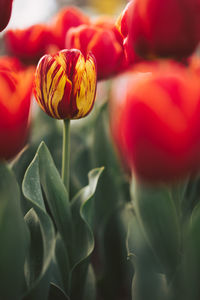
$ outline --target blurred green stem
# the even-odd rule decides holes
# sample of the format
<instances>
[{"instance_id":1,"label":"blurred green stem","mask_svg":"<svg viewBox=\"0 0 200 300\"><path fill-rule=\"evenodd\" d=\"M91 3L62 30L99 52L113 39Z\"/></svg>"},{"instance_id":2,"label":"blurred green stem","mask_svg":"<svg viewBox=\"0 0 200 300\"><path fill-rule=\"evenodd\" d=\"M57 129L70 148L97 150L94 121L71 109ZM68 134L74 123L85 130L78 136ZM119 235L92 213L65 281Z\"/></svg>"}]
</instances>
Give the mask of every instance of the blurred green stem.
<instances>
[{"instance_id":1,"label":"blurred green stem","mask_svg":"<svg viewBox=\"0 0 200 300\"><path fill-rule=\"evenodd\" d=\"M63 120L63 140L62 159L62 179L65 186L69 195L69 191L70 173L70 120L66 119L67 120Z\"/></svg>"}]
</instances>

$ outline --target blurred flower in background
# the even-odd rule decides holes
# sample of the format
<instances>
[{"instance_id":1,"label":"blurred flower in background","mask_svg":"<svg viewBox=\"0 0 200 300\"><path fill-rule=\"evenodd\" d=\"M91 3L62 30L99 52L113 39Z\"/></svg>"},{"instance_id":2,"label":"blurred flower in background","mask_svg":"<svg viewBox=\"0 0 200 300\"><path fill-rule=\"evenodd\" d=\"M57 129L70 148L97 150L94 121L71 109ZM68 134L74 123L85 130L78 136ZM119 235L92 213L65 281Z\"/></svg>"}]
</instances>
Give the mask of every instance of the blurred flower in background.
<instances>
[{"instance_id":1,"label":"blurred flower in background","mask_svg":"<svg viewBox=\"0 0 200 300\"><path fill-rule=\"evenodd\" d=\"M200 164L200 125L199 121L200 109L200 97L199 78L196 74L187 69L183 66L171 61L167 62L159 62L138 66L132 71L118 78L114 83L112 91L112 98L110 110L111 116L111 127L114 139L124 162L126 166L136 174L138 178L147 181L154 182L171 181L182 178L188 174L198 171Z\"/></svg>"},{"instance_id":2,"label":"blurred flower in background","mask_svg":"<svg viewBox=\"0 0 200 300\"><path fill-rule=\"evenodd\" d=\"M200 37L200 28L199 24L200 12L200 0L187 0L183 1L171 0L166 1L154 0L143 1L137 0L132 0L127 5L121 15L121 31L126 39L128 38L133 50L139 55L145 58L160 57L171 57L180 60L183 58L188 57L194 51L198 44Z\"/></svg>"},{"instance_id":3,"label":"blurred flower in background","mask_svg":"<svg viewBox=\"0 0 200 300\"><path fill-rule=\"evenodd\" d=\"M54 41L58 48L60 50L65 48L65 44L66 34L70 28L74 27L78 27L78 26L83 24L87 24L91 23L89 17L79 10L78 8L74 7L68 7L61 10L60 10L54 18L51 27L52 31L55 41Z\"/></svg>"},{"instance_id":4,"label":"blurred flower in background","mask_svg":"<svg viewBox=\"0 0 200 300\"><path fill-rule=\"evenodd\" d=\"M24 29L7 30L5 34L5 40L6 46L8 53L19 58L22 62L29 64L35 64L39 61L40 57L47 53L49 48L53 42L53 37L51 32L47 25L43 24L36 24Z\"/></svg>"},{"instance_id":5,"label":"blurred flower in background","mask_svg":"<svg viewBox=\"0 0 200 300\"><path fill-rule=\"evenodd\" d=\"M25 70L17 59L11 59L7 57L1 57L0 60L0 138L1 142L0 153L0 159L8 159L12 158L22 149L25 144L27 138L29 127L29 115L31 100L32 91L33 73L33 69L31 68Z\"/></svg>"},{"instance_id":6,"label":"blurred flower in background","mask_svg":"<svg viewBox=\"0 0 200 300\"><path fill-rule=\"evenodd\" d=\"M80 50L86 57L89 52L93 53L97 61L97 67L98 79L104 79L111 76L119 69L122 62L123 56L123 50L122 46L117 39L115 32L110 27L110 23L108 29L106 23L104 26L100 25L94 25L83 25L76 28L71 28L68 32L66 36L66 48L68 49L72 48L76 48ZM114 24L112 28L114 29Z\"/></svg>"}]
</instances>

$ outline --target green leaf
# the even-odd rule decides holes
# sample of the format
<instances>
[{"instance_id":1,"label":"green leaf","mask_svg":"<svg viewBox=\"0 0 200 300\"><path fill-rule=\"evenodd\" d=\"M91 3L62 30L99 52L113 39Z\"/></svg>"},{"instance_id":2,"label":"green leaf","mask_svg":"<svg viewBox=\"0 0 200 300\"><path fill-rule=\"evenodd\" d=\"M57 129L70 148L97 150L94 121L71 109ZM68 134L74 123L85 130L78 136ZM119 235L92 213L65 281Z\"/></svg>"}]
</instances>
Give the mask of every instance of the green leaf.
<instances>
[{"instance_id":1,"label":"green leaf","mask_svg":"<svg viewBox=\"0 0 200 300\"><path fill-rule=\"evenodd\" d=\"M23 184L23 189L24 193L27 198L31 195L33 202L36 203L44 210L45 206L42 194L41 185L45 194L48 205L54 221L58 230L62 237L66 247L66 249L70 249L72 242L71 243L72 235L72 221L69 200L68 194L52 159L48 149L44 143L42 142L39 147L35 157L32 162L29 168L30 169L29 175L26 174L24 180L29 181L28 185ZM29 177L27 180L27 175Z\"/></svg>"},{"instance_id":2,"label":"green leaf","mask_svg":"<svg viewBox=\"0 0 200 300\"><path fill-rule=\"evenodd\" d=\"M129 222L128 228L127 241L127 249L129 258L133 264L134 268L134 275L132 283L132 299L143 300L149 299L150 300L161 300L167 299L168 290L167 283L165 275L160 273L159 265L151 249L145 239L144 235L132 208L132 215Z\"/></svg>"},{"instance_id":3,"label":"green leaf","mask_svg":"<svg viewBox=\"0 0 200 300\"><path fill-rule=\"evenodd\" d=\"M88 272L88 263L84 262L89 256L92 252L94 248L94 238L92 230L93 218L93 200L95 191L97 186L98 180L104 168L98 168L91 171L88 176L89 180L89 184L80 191L73 199L71 204L71 208L73 221L74 233L73 248L73 252L71 255L72 260L71 291L70 295L76 295L77 298L72 297L72 299L82 299L83 295L83 291L85 287L85 281L81 284L80 277L84 281ZM77 291L77 287L79 287L79 291Z\"/></svg>"},{"instance_id":4,"label":"green leaf","mask_svg":"<svg viewBox=\"0 0 200 300\"><path fill-rule=\"evenodd\" d=\"M40 181L47 199L48 205L52 215L57 228L59 232L63 239L66 249L71 249L73 231L72 230L72 218L70 209L69 196L52 159L48 149L44 143L41 143L38 149L39 163L40 177Z\"/></svg>"},{"instance_id":5,"label":"green leaf","mask_svg":"<svg viewBox=\"0 0 200 300\"><path fill-rule=\"evenodd\" d=\"M51 282L49 293L48 300L70 300L70 298L66 295L64 291L56 285L52 283Z\"/></svg>"},{"instance_id":6,"label":"green leaf","mask_svg":"<svg viewBox=\"0 0 200 300\"><path fill-rule=\"evenodd\" d=\"M28 233L21 210L20 203L20 194L18 185L13 174L6 164L1 162L0 165L0 196L1 194L0 203L0 245L1 243L0 252L0 298L6 300L15 300L21 299L23 284L24 286L24 266L25 256L29 240Z\"/></svg>"},{"instance_id":7,"label":"green leaf","mask_svg":"<svg viewBox=\"0 0 200 300\"><path fill-rule=\"evenodd\" d=\"M195 207L199 202L200 184L200 177L199 175L197 176L191 176L191 179L190 177L185 180L184 185L182 189L182 191L184 191L182 199L182 204L181 202L182 208L183 222L187 222L191 215L193 210Z\"/></svg>"},{"instance_id":8,"label":"green leaf","mask_svg":"<svg viewBox=\"0 0 200 300\"><path fill-rule=\"evenodd\" d=\"M96 280L94 271L92 266L91 263L88 267L88 271L87 273L85 286L84 290L83 299L91 300L95 300L96 298Z\"/></svg>"},{"instance_id":9,"label":"green leaf","mask_svg":"<svg viewBox=\"0 0 200 300\"><path fill-rule=\"evenodd\" d=\"M73 279L72 277L72 281L71 294L70 292L71 299L76 300L76 299L85 300L85 299L90 300L95 300L96 298L96 280L94 272L91 264L89 264L89 260L84 260L79 264L77 265L75 271Z\"/></svg>"},{"instance_id":10,"label":"green leaf","mask_svg":"<svg viewBox=\"0 0 200 300\"><path fill-rule=\"evenodd\" d=\"M200 267L199 269L200 263L200 203L195 208L189 220L188 225L185 229L184 234L183 247L183 251L182 266L180 270L180 276L181 284L179 297L180 295L181 299L186 300L190 299L191 300L199 300L200 296L199 284L200 276Z\"/></svg>"},{"instance_id":11,"label":"green leaf","mask_svg":"<svg viewBox=\"0 0 200 300\"><path fill-rule=\"evenodd\" d=\"M45 205L43 200L41 187L43 189L50 212L60 235L58 235L56 244L55 261L57 267L59 267L60 275L62 278L62 286L68 294L70 287L70 283L74 287L80 287L80 280L78 283L77 279L76 267L78 268L80 263L87 259L93 250L94 246L94 239L91 226L92 226L93 210L93 198L99 177L103 169L102 168L93 170L89 174L89 184L78 193L74 198L70 204L68 194L49 152L44 143L41 143L34 159L26 173L23 184L24 195L30 200L35 211L38 216L38 220L31 221L33 236L35 232L40 232L40 236L46 231L37 229L41 217L38 213L37 209L40 208L38 212L43 212L47 216L45 209ZM88 269L88 264L87 264L85 276L87 275ZM42 224L38 227L42 228ZM42 235L42 240L45 238Z\"/></svg>"},{"instance_id":12,"label":"green leaf","mask_svg":"<svg viewBox=\"0 0 200 300\"><path fill-rule=\"evenodd\" d=\"M149 244L160 263L163 268L163 271L171 278L175 272L177 268L180 261L180 231L176 209L176 207L173 201L168 189L164 187L155 187L147 186L137 183L135 189L135 184L132 184L131 190L135 207L136 214L140 225L144 233L146 240Z\"/></svg>"},{"instance_id":13,"label":"green leaf","mask_svg":"<svg viewBox=\"0 0 200 300\"><path fill-rule=\"evenodd\" d=\"M28 168L24 177L22 189L23 189L23 193L28 200L30 201L29 203L31 206L32 208L32 205L37 205L41 210L46 211L43 198L40 182L39 167L39 159L37 153L36 155Z\"/></svg>"},{"instance_id":14,"label":"green leaf","mask_svg":"<svg viewBox=\"0 0 200 300\"><path fill-rule=\"evenodd\" d=\"M73 151L71 151L71 157L70 159L71 169L70 173L71 177L71 194L75 195L83 186L87 185L87 176L88 172L93 168L91 166L90 155L89 134L83 133L82 130L77 130L75 131L72 125L71 144L71 149L73 149Z\"/></svg>"},{"instance_id":15,"label":"green leaf","mask_svg":"<svg viewBox=\"0 0 200 300\"><path fill-rule=\"evenodd\" d=\"M97 258L101 263L98 267L98 271L101 275L98 281L98 285L102 295L103 299L107 300L114 299L123 299L127 297L127 299L131 297L131 285L133 273L133 268L130 262L127 258L126 240L127 236L128 225L129 221L132 216L130 209L130 205L124 204L121 207L113 209L113 212L107 222L100 240L101 243L97 251Z\"/></svg>"},{"instance_id":16,"label":"green leaf","mask_svg":"<svg viewBox=\"0 0 200 300\"><path fill-rule=\"evenodd\" d=\"M54 252L55 242L55 236L53 224L50 218L46 212L44 202L42 197L42 193L39 178L39 159L37 153L36 155L26 172L23 182L23 187L22 187L24 195L33 209L30 210L25 217L25 219L29 227L31 239L31 242L25 266L26 277L28 288L27 286L27 291L24 296L24 299L35 299L42 300L47 299L49 286L50 282L50 269Z\"/></svg>"},{"instance_id":17,"label":"green leaf","mask_svg":"<svg viewBox=\"0 0 200 300\"><path fill-rule=\"evenodd\" d=\"M69 285L70 269L70 265L68 253L66 248L60 235L58 234L56 239L55 258L55 262L57 266L59 274L59 277L60 285L65 291L69 291Z\"/></svg>"},{"instance_id":18,"label":"green leaf","mask_svg":"<svg viewBox=\"0 0 200 300\"><path fill-rule=\"evenodd\" d=\"M129 211L127 238L126 242L128 258L130 259L133 264L134 267L135 265L137 260L143 261L145 265L145 263L150 266L152 270L157 271L161 271L159 267L158 262L151 248L147 242L144 235L143 231L136 217L134 210L133 209Z\"/></svg>"},{"instance_id":19,"label":"green leaf","mask_svg":"<svg viewBox=\"0 0 200 300\"><path fill-rule=\"evenodd\" d=\"M141 262L137 262L137 264L135 264L135 272L132 284L132 299L135 300L135 299L140 300L165 300L169 299L168 296L168 291L166 278L164 274L160 274L155 272L150 268L148 264L145 264Z\"/></svg>"},{"instance_id":20,"label":"green leaf","mask_svg":"<svg viewBox=\"0 0 200 300\"><path fill-rule=\"evenodd\" d=\"M95 221L98 228L103 227L110 217L114 209L120 206L124 203L130 199L127 196L126 189L125 180L114 150L112 143L112 138L110 133L109 122L108 109L108 105L106 102L97 112L96 119L94 120L92 136L91 155L93 167L105 166L104 175L99 182L98 190L95 197L95 212L96 210Z\"/></svg>"},{"instance_id":21,"label":"green leaf","mask_svg":"<svg viewBox=\"0 0 200 300\"><path fill-rule=\"evenodd\" d=\"M43 243L40 225L40 222L36 213L33 208L25 215L25 220L29 229L30 235L30 241L29 252L26 258L25 265L25 270L26 280L27 286L31 286L37 279L40 275L42 269L43 263Z\"/></svg>"},{"instance_id":22,"label":"green leaf","mask_svg":"<svg viewBox=\"0 0 200 300\"><path fill-rule=\"evenodd\" d=\"M71 208L73 223L74 232L75 232L73 241L74 247L72 255L73 259L72 265L73 267L89 256L93 250L94 246L94 239L92 230L93 216L93 199L95 191L97 186L98 180L100 176L103 171L103 168L96 168L89 172L88 176L89 180L89 184L85 187L81 189L78 193L72 200L71 204Z\"/></svg>"}]
</instances>

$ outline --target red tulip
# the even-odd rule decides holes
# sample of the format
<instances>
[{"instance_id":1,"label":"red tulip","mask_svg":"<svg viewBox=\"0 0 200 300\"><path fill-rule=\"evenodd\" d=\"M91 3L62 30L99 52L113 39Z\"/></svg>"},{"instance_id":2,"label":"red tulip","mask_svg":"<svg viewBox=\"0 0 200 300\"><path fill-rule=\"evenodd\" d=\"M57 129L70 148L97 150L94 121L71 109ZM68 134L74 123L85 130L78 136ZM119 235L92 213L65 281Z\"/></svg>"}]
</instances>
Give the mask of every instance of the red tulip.
<instances>
[{"instance_id":1,"label":"red tulip","mask_svg":"<svg viewBox=\"0 0 200 300\"><path fill-rule=\"evenodd\" d=\"M171 181L181 178L190 173L198 171L200 167L200 91L198 75L186 69L182 66L172 62L158 63L147 65L145 74L140 72L145 72L145 64L136 69L141 73L134 72L130 72L119 78L115 82L112 90L111 113L111 130L116 144L123 161L129 170L133 170L139 179L152 182Z\"/></svg>"},{"instance_id":2,"label":"red tulip","mask_svg":"<svg viewBox=\"0 0 200 300\"><path fill-rule=\"evenodd\" d=\"M76 28L73 28L69 30L66 36L66 48L70 49L71 48L75 48L80 49L82 53L86 56L89 52L93 53L96 59L97 63L97 69L98 79L104 79L111 76L116 73L119 69L121 65L123 57L123 49L118 39L113 30L102 27L104 26L87 25L83 25Z\"/></svg>"},{"instance_id":3,"label":"red tulip","mask_svg":"<svg viewBox=\"0 0 200 300\"><path fill-rule=\"evenodd\" d=\"M89 17L88 17L75 7L66 7L61 10L55 17L52 23L52 31L55 41L54 41L60 50L65 48L65 40L66 34L70 28L79 26L80 25L85 24L89 24L90 22Z\"/></svg>"},{"instance_id":4,"label":"red tulip","mask_svg":"<svg viewBox=\"0 0 200 300\"><path fill-rule=\"evenodd\" d=\"M131 0L120 17L121 23L119 26L124 37L130 39L129 43L132 45L132 49L138 53L141 56L145 58L149 58L157 56L164 57L173 57L179 60L190 55L195 49L200 39L200 25L199 21L200 17L200 0L170 0L166 1L154 0Z\"/></svg>"},{"instance_id":5,"label":"red tulip","mask_svg":"<svg viewBox=\"0 0 200 300\"><path fill-rule=\"evenodd\" d=\"M93 106L96 94L96 65L94 57L90 54L85 58L79 50L74 49L72 50L63 50L52 56L50 55L46 55L42 57L38 65L35 76L34 92L36 100L42 109L50 116L57 119L77 119L85 117L91 110Z\"/></svg>"},{"instance_id":6,"label":"red tulip","mask_svg":"<svg viewBox=\"0 0 200 300\"><path fill-rule=\"evenodd\" d=\"M48 52L48 48L53 42L52 34L49 28L44 24L37 24L24 29L8 30L5 34L5 39L6 47L9 53L17 57L21 60L26 63L37 63L41 56L42 56Z\"/></svg>"},{"instance_id":7,"label":"red tulip","mask_svg":"<svg viewBox=\"0 0 200 300\"><path fill-rule=\"evenodd\" d=\"M12 6L13 0L0 0L0 31L2 31L7 25L10 19L12 8Z\"/></svg>"},{"instance_id":8,"label":"red tulip","mask_svg":"<svg viewBox=\"0 0 200 300\"><path fill-rule=\"evenodd\" d=\"M115 21L112 17L108 16L100 16L93 21L92 25L113 32L114 36L121 48L120 51L121 52L119 61L117 63L116 69L114 73L116 74L122 72L128 68L130 67L130 62L127 58L126 55L126 51L124 46L123 43L124 42L122 36L116 27Z\"/></svg>"},{"instance_id":9,"label":"red tulip","mask_svg":"<svg viewBox=\"0 0 200 300\"><path fill-rule=\"evenodd\" d=\"M32 89L33 73L32 68L27 70L22 70L12 61L9 62L9 60L1 58L0 61L0 142L0 159L9 159L13 157L21 150L25 143L27 138L29 124L28 124L30 105Z\"/></svg>"},{"instance_id":10,"label":"red tulip","mask_svg":"<svg viewBox=\"0 0 200 300\"><path fill-rule=\"evenodd\" d=\"M131 65L142 61L142 59L136 52L133 46L133 42L129 33L129 24L131 19L129 21L129 16L130 17L128 13L132 12L134 3L136 3L134 1L130 1L127 5L126 7L117 20L115 26L116 30L120 35L121 37L124 50L125 56L126 61L129 66Z\"/></svg>"}]
</instances>

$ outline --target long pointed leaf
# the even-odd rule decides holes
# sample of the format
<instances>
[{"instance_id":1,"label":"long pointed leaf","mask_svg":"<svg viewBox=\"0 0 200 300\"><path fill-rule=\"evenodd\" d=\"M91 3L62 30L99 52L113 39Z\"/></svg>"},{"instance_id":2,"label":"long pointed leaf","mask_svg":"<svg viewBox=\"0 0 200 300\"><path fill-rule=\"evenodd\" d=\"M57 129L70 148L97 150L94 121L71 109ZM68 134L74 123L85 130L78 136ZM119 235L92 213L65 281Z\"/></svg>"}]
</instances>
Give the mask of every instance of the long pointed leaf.
<instances>
[{"instance_id":1,"label":"long pointed leaf","mask_svg":"<svg viewBox=\"0 0 200 300\"><path fill-rule=\"evenodd\" d=\"M39 177L39 161L37 153L36 155L26 172L23 182L23 191L24 195L29 202L29 204L34 210L28 212L25 218L29 227L32 239L31 244L32 246L29 251L29 255L32 261L28 263L29 256L27 257L26 266L28 289L23 299L33 299L42 300L47 299L48 294L48 290L50 282L50 277L49 272L51 265L54 252L55 242L55 236L53 224L50 218L46 212L41 189ZM36 256L40 254L40 248L43 252L40 273L36 276L34 281L29 279L34 278L35 271L39 267L32 265L34 261L37 263L41 258ZM36 238L38 243L37 247L38 253L35 250L35 246L34 241ZM33 257L31 254L33 252Z\"/></svg>"},{"instance_id":2,"label":"long pointed leaf","mask_svg":"<svg viewBox=\"0 0 200 300\"><path fill-rule=\"evenodd\" d=\"M21 298L23 283L24 285L24 268L25 254L27 250L28 241L29 241L27 228L26 228L25 224L21 210L20 203L20 194L18 185L14 176L10 169L9 169L5 163L0 163L0 196L1 194L0 203L0 276L0 299L9 300L17 300Z\"/></svg>"}]
</instances>

